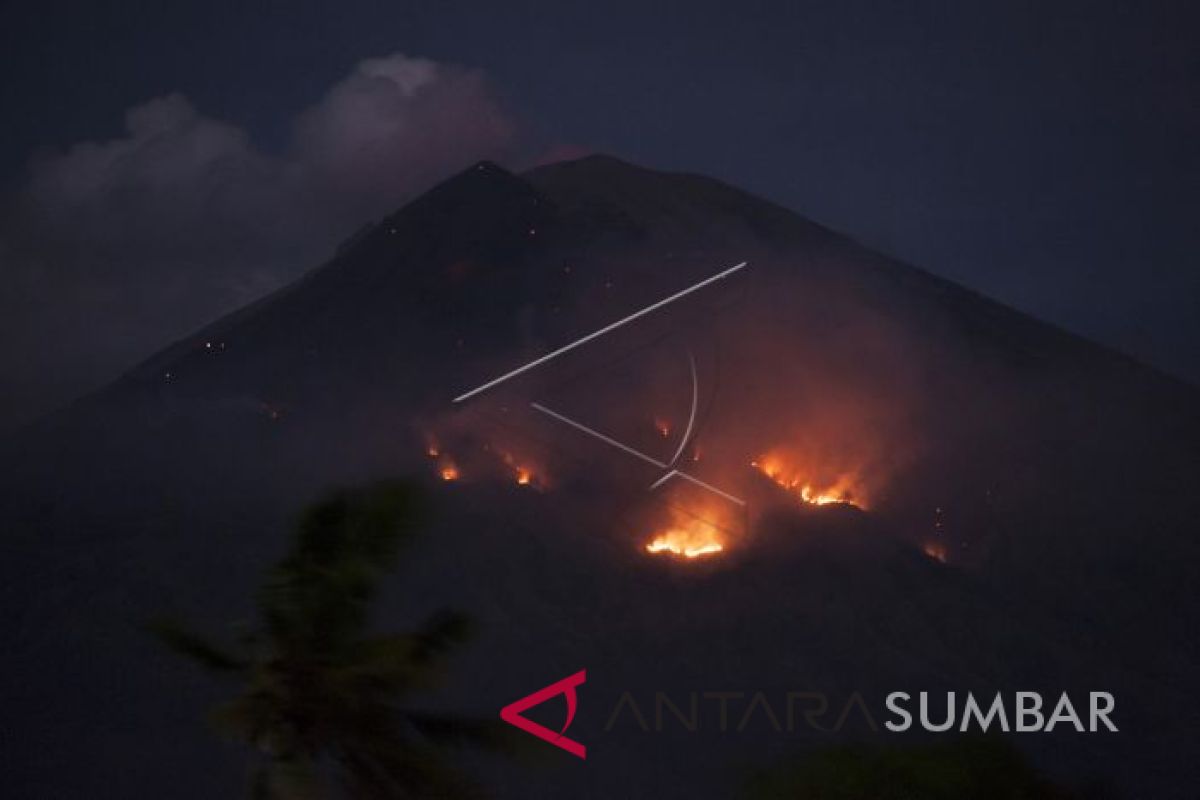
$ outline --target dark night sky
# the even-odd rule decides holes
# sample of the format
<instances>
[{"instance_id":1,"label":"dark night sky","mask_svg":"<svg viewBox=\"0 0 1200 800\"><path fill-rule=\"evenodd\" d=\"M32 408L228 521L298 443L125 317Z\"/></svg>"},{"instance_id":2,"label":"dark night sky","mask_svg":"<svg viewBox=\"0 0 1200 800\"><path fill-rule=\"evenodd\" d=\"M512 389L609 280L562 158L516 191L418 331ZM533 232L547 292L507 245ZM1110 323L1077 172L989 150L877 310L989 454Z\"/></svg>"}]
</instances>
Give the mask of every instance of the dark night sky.
<instances>
[{"instance_id":1,"label":"dark night sky","mask_svg":"<svg viewBox=\"0 0 1200 800\"><path fill-rule=\"evenodd\" d=\"M63 196L31 190L30 160L37 150L52 163L73 144L121 138L125 110L177 91L204 117L233 125L245 174L292 174L337 150L329 132L296 146L299 119L364 60L399 53L478 71L487 88L450 83L443 118L502 108L503 123L479 138L420 157L432 167L499 150L520 161L568 147L605 151L650 166L706 173L744 187L897 256L1187 377L1200 381L1200 147L1200 6L1192 2L818 3L530 3L526 2L132 3L47 1L1 10L0 171L9 224L0 230L0 268L10 275L10 303L25 312L3 332L4 414L12 422L102 379L234 301L219 292L185 312L171 305L205 295L204 281L234 281L196 256L137 241L120 269L92 270L93 229L69 223L78 239L65 249L62 230L47 223L53 243L24 233L30 207L39 215ZM290 263L252 284L265 287L317 262L270 238L289 236L286 226L254 241L255 264ZM342 187L341 212L328 225L347 227L360 209L382 213L380 195ZM171 218L173 237L192 224L228 244L230 220L215 224L190 205ZM114 207L112 195L62 201L66 217ZM137 319L109 337L111 308ZM136 231L104 241L98 252L121 252ZM360 116L328 113L338 131ZM139 313L150 304L161 306L168 323ZM397 199L429 178L417 169Z\"/></svg>"}]
</instances>

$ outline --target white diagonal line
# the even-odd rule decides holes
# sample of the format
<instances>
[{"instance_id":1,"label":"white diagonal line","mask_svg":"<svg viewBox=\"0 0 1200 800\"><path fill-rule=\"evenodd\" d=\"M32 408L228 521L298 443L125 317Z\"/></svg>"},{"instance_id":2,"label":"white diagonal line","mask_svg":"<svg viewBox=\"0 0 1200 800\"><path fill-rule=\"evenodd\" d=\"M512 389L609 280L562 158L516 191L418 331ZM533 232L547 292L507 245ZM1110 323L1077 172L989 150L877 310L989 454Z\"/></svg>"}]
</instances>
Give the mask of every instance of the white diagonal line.
<instances>
[{"instance_id":1,"label":"white diagonal line","mask_svg":"<svg viewBox=\"0 0 1200 800\"><path fill-rule=\"evenodd\" d=\"M582 432L586 433L608 444L660 468L666 469L668 465L580 423L554 411L536 402L531 402L531 407ZM672 469L649 488L655 489L671 478L677 476L719 495L741 506L746 505L744 501L713 486L681 470Z\"/></svg>"},{"instance_id":2,"label":"white diagonal line","mask_svg":"<svg viewBox=\"0 0 1200 800\"><path fill-rule=\"evenodd\" d=\"M552 359L650 313L666 305L737 272L746 266L748 262L742 262L738 264L627 316L492 380L455 398L452 402L457 403L467 399L528 371Z\"/></svg>"},{"instance_id":3,"label":"white diagonal line","mask_svg":"<svg viewBox=\"0 0 1200 800\"><path fill-rule=\"evenodd\" d=\"M655 489L662 485L673 477L679 477L684 479L721 496L741 506L745 506L745 501L723 491L681 470L674 469L664 475L649 488Z\"/></svg>"},{"instance_id":4,"label":"white diagonal line","mask_svg":"<svg viewBox=\"0 0 1200 800\"><path fill-rule=\"evenodd\" d=\"M536 402L531 402L532 407L574 428L590 435L606 443L643 460L659 468L666 468L667 465L622 443L547 408Z\"/></svg>"}]
</instances>

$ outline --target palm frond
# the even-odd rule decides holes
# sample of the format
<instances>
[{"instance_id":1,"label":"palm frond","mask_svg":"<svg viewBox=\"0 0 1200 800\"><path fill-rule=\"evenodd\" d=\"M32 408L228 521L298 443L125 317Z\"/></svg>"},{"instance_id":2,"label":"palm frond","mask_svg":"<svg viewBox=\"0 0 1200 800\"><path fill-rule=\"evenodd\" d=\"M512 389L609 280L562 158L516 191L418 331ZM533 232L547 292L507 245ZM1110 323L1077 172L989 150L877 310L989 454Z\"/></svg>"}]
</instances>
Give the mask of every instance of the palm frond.
<instances>
[{"instance_id":1,"label":"palm frond","mask_svg":"<svg viewBox=\"0 0 1200 800\"><path fill-rule=\"evenodd\" d=\"M254 748L264 761L251 786L255 798L309 797L333 758L351 798L433 797L478 797L478 789L442 760L438 749L450 745L516 753L512 730L494 720L404 710L400 705L410 693L441 682L447 656L470 637L473 625L465 615L451 611L438 611L410 633L372 635L369 631L370 613L383 579L422 516L419 500L407 483L387 482L361 489L337 491L305 512L291 550L267 574L258 592L258 623L238 630L239 651L230 652L170 620L157 620L147 627L170 648L211 670L242 674L241 693L211 711L211 723L224 734Z\"/></svg>"}]
</instances>

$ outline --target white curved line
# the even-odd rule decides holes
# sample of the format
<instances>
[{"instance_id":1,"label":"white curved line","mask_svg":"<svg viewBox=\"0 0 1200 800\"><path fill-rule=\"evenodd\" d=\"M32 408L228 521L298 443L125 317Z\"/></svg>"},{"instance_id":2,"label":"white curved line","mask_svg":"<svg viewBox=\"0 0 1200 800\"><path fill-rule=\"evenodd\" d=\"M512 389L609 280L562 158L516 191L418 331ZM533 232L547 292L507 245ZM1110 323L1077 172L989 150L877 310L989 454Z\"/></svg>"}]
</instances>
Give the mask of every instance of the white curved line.
<instances>
[{"instance_id":1,"label":"white curved line","mask_svg":"<svg viewBox=\"0 0 1200 800\"><path fill-rule=\"evenodd\" d=\"M668 465L673 466L678 461L690 438L695 419L698 402L698 382L696 366L693 354L689 348L688 356L692 380L692 404L688 422L683 436L680 443L679 447L670 461Z\"/></svg>"}]
</instances>

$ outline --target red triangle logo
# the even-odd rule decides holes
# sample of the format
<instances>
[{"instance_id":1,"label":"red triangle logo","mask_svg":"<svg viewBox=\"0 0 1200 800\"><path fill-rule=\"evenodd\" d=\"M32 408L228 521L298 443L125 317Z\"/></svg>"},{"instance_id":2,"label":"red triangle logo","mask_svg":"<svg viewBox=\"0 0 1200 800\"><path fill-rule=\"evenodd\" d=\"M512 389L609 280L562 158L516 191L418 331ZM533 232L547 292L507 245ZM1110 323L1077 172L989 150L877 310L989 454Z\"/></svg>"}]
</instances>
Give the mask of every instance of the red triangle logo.
<instances>
[{"instance_id":1,"label":"red triangle logo","mask_svg":"<svg viewBox=\"0 0 1200 800\"><path fill-rule=\"evenodd\" d=\"M576 687L586 682L586 669L573 674L547 686L502 708L500 714L502 720L518 728L566 751L582 759L586 759L586 747L564 735L575 717L578 701ZM561 694L564 695L567 705L567 718L560 731L555 732L522 716L521 713Z\"/></svg>"}]
</instances>

